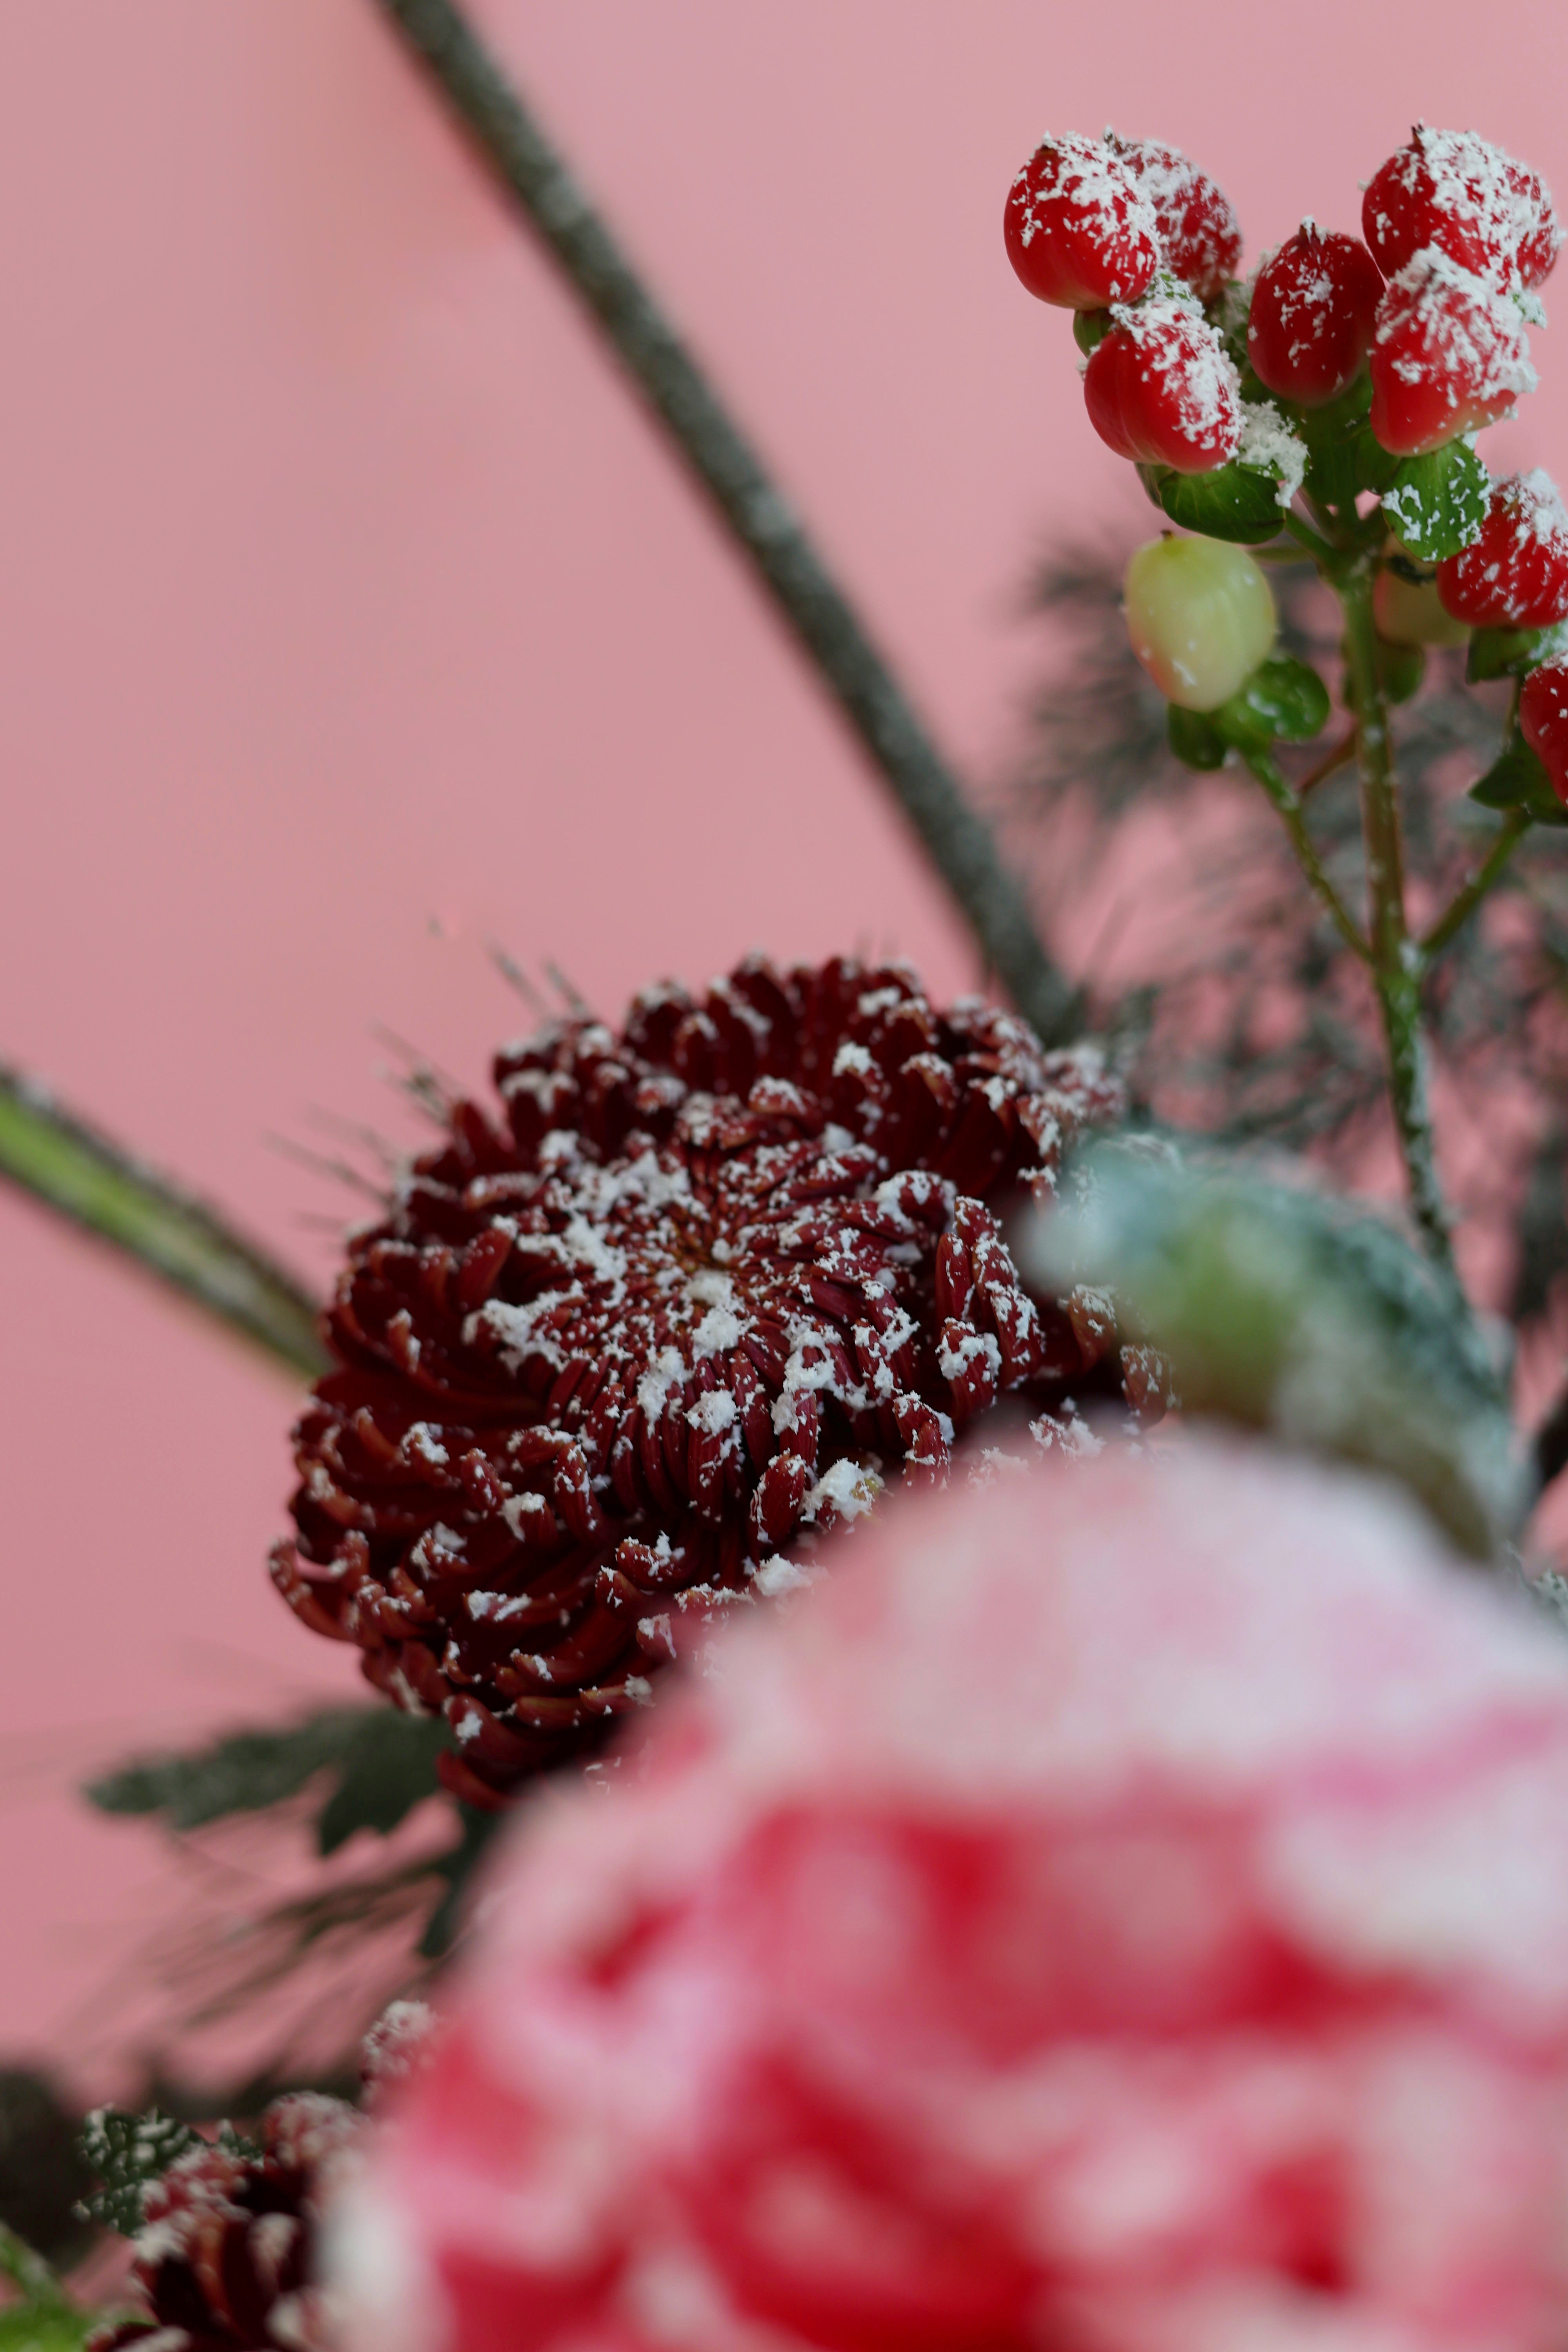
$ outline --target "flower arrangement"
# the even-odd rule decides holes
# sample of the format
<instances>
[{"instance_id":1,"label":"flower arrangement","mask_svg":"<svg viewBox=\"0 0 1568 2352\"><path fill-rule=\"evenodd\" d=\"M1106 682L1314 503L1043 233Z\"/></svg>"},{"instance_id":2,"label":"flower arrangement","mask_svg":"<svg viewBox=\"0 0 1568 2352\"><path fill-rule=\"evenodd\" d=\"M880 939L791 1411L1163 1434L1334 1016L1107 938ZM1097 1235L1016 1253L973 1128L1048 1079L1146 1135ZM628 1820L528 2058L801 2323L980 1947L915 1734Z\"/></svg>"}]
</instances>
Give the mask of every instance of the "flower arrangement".
<instances>
[{"instance_id":1,"label":"flower arrangement","mask_svg":"<svg viewBox=\"0 0 1568 2352\"><path fill-rule=\"evenodd\" d=\"M306 1629L357 1648L373 1704L130 1765L89 1792L105 1810L203 1823L314 1795L320 1853L438 1811L454 1841L295 1907L285 1976L326 1931L400 1935L395 2001L367 1961L360 2087L272 2084L225 2120L100 2109L82 2132L83 2221L132 2242L122 2301L91 2312L19 2238L0 2237L15 2294L0 2331L108 2352L307 2352L1031 2347L1079 2338L1121 2352L1205 2342L1544 2347L1568 2320L1568 1987L1557 1876L1568 1759L1568 1585L1529 1530L1538 1494L1568 1459L1568 1412L1524 1438L1497 1333L1460 1282L1427 1074L1439 976L1528 838L1568 824L1568 513L1543 471L1491 480L1475 442L1534 387L1529 340L1563 236L1542 177L1474 134L1417 129L1366 184L1360 238L1306 221L1244 278L1242 228L1218 184L1173 146L1110 134L1043 140L1006 195L1005 248L1028 293L1071 314L1090 426L1137 474L1163 526L1126 564L1117 626L1163 709L1163 755L1190 778L1248 775L1279 821L1320 953L1348 960L1382 1039L1381 1096L1404 1171L1403 1222L1153 1116L1133 1046L1047 952L1026 891L758 459L452 0L381 0L487 163L532 218L713 498L950 887L1000 992L939 1004L902 963L744 961L703 990L654 984L612 1025L574 997L495 1057L485 1102L415 1075L439 1139L395 1168L321 1312L261 1253L34 1087L0 1098L5 1171L121 1244L312 1382L293 1433L299 1480L272 1578ZM1485 833L1469 872L1425 912L1409 885L1396 719L1446 647L1501 729L1463 815ZM1317 811L1354 775L1362 908ZM1280 632L1306 573L1336 616L1324 644Z\"/></svg>"}]
</instances>

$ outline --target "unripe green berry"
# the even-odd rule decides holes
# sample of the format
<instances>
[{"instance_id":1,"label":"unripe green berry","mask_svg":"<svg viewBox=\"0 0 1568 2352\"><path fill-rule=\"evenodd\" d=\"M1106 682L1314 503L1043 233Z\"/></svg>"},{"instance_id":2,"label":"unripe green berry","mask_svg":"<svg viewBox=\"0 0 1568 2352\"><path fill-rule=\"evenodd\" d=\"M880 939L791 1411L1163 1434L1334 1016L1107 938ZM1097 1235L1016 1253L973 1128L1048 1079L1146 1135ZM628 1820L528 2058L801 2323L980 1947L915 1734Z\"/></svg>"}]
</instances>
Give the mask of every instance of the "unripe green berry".
<instances>
[{"instance_id":1,"label":"unripe green berry","mask_svg":"<svg viewBox=\"0 0 1568 2352\"><path fill-rule=\"evenodd\" d=\"M1134 551L1125 577L1124 607L1132 650L1165 698L1188 710L1206 712L1227 701L1271 651L1279 626L1273 595L1261 568L1241 547L1200 537L1180 538L1169 533Z\"/></svg>"}]
</instances>

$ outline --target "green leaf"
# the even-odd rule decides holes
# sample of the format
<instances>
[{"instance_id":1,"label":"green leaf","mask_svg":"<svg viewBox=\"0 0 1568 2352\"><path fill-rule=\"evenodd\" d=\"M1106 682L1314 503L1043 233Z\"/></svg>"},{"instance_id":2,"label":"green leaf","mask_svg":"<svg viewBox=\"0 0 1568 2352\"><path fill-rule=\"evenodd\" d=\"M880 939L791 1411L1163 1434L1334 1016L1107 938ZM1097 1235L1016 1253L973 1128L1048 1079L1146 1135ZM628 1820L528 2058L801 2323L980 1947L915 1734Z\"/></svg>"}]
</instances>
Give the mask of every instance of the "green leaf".
<instances>
[{"instance_id":1,"label":"green leaf","mask_svg":"<svg viewBox=\"0 0 1568 2352\"><path fill-rule=\"evenodd\" d=\"M1556 656L1568 642L1568 632L1562 624L1530 629L1477 629L1470 639L1465 676L1471 684L1508 677L1521 677L1542 663Z\"/></svg>"},{"instance_id":2,"label":"green leaf","mask_svg":"<svg viewBox=\"0 0 1568 2352\"><path fill-rule=\"evenodd\" d=\"M1239 373L1244 397L1271 398L1252 372L1247 345L1252 292L1249 280L1227 279L1217 297L1205 307L1205 314L1223 341Z\"/></svg>"},{"instance_id":3,"label":"green leaf","mask_svg":"<svg viewBox=\"0 0 1568 2352\"><path fill-rule=\"evenodd\" d=\"M339 1783L319 1815L316 1828L320 1853L329 1855L362 1829L389 1836L418 1805L442 1790L436 1769L437 1757L452 1745L448 1727L440 1717L414 1717L394 1708L363 1711L355 1732L343 1749Z\"/></svg>"},{"instance_id":4,"label":"green leaf","mask_svg":"<svg viewBox=\"0 0 1568 2352\"><path fill-rule=\"evenodd\" d=\"M1426 650L1421 645L1402 646L1379 638L1374 646L1378 677L1384 697L1391 704L1398 705L1409 701L1420 688L1426 669Z\"/></svg>"},{"instance_id":5,"label":"green leaf","mask_svg":"<svg viewBox=\"0 0 1568 2352\"><path fill-rule=\"evenodd\" d=\"M1469 792L1468 797L1484 806L1498 809L1524 808L1534 822L1548 825L1568 825L1568 813L1552 790L1546 770L1531 749L1516 736Z\"/></svg>"},{"instance_id":6,"label":"green leaf","mask_svg":"<svg viewBox=\"0 0 1568 2352\"><path fill-rule=\"evenodd\" d=\"M1201 474L1183 474L1171 467L1141 464L1136 469L1152 501L1180 526L1207 537L1241 544L1258 544L1279 536L1283 520L1274 478L1262 470L1233 462Z\"/></svg>"},{"instance_id":7,"label":"green leaf","mask_svg":"<svg viewBox=\"0 0 1568 2352\"><path fill-rule=\"evenodd\" d=\"M1173 755L1185 765L1199 772L1212 772L1223 766L1227 754L1227 743L1209 715L1191 711L1173 704L1167 706L1166 728L1168 743Z\"/></svg>"},{"instance_id":8,"label":"green leaf","mask_svg":"<svg viewBox=\"0 0 1568 2352\"><path fill-rule=\"evenodd\" d=\"M1371 398L1370 378L1364 373L1333 402L1293 412L1294 428L1308 447L1309 458L1305 487L1318 502L1342 509L1349 507L1363 490L1382 490L1392 479L1398 464L1374 439L1366 422Z\"/></svg>"},{"instance_id":9,"label":"green leaf","mask_svg":"<svg viewBox=\"0 0 1568 2352\"><path fill-rule=\"evenodd\" d=\"M1082 1279L1114 1290L1124 1322L1167 1354L1184 1410L1237 1421L1317 1452L1377 1468L1404 1481L1468 1554L1490 1559L1517 1529L1528 1491L1515 1447L1505 1372L1453 1286L1392 1225L1331 1196L1268 1182L1243 1168L1218 1161L1199 1171L1103 1143L1080 1157L1082 1204L1038 1216L1023 1241L1034 1278L1058 1289Z\"/></svg>"},{"instance_id":10,"label":"green leaf","mask_svg":"<svg viewBox=\"0 0 1568 2352\"><path fill-rule=\"evenodd\" d=\"M1291 656L1274 656L1262 663L1238 692L1209 716L1217 733L1241 749L1263 748L1277 740L1305 741L1319 734L1329 717L1331 705L1328 691L1314 668Z\"/></svg>"},{"instance_id":11,"label":"green leaf","mask_svg":"<svg viewBox=\"0 0 1568 2352\"><path fill-rule=\"evenodd\" d=\"M316 1328L316 1306L265 1253L234 1231L216 1213L142 1163L58 1104L47 1089L0 1065L0 1172L78 1225L108 1241L230 1328L280 1360L292 1372L314 1379L328 1367Z\"/></svg>"},{"instance_id":12,"label":"green leaf","mask_svg":"<svg viewBox=\"0 0 1568 2352\"><path fill-rule=\"evenodd\" d=\"M1419 688L1426 670L1426 648L1418 644L1409 646L1377 637L1374 646L1378 679L1386 700L1396 705L1409 700ZM1354 712L1358 707L1354 676L1348 660L1348 642L1342 641L1341 652L1347 657L1341 688L1342 699L1347 710Z\"/></svg>"},{"instance_id":13,"label":"green leaf","mask_svg":"<svg viewBox=\"0 0 1568 2352\"><path fill-rule=\"evenodd\" d=\"M1368 424L1359 429L1353 443L1359 488L1384 497L1396 481L1401 462L1377 441Z\"/></svg>"},{"instance_id":14,"label":"green leaf","mask_svg":"<svg viewBox=\"0 0 1568 2352\"><path fill-rule=\"evenodd\" d=\"M1384 513L1405 550L1426 562L1437 562L1460 551L1476 539L1487 514L1490 483L1484 463L1463 439L1455 439L1436 451L1399 461L1383 498Z\"/></svg>"},{"instance_id":15,"label":"green leaf","mask_svg":"<svg viewBox=\"0 0 1568 2352\"><path fill-rule=\"evenodd\" d=\"M54 2269L14 2231L0 2222L0 2275L11 2280L20 2297L0 2311L0 2352L79 2352L89 2328L98 2324L103 2315L80 2308L68 2298Z\"/></svg>"},{"instance_id":16,"label":"green leaf","mask_svg":"<svg viewBox=\"0 0 1568 2352\"><path fill-rule=\"evenodd\" d=\"M268 1810L296 1796L321 1775L331 1783L316 1817L319 1849L329 1854L362 1828L386 1836L427 1798L441 1793L435 1759L450 1743L450 1732L442 1718L414 1716L388 1706L330 1708L279 1731L238 1731L195 1752L141 1759L88 1786L86 1795L101 1811L125 1815L163 1815L172 1831L186 1832L237 1813Z\"/></svg>"},{"instance_id":17,"label":"green leaf","mask_svg":"<svg viewBox=\"0 0 1568 2352\"><path fill-rule=\"evenodd\" d=\"M85 2310L64 2301L44 2305L25 2302L0 2311L0 2352L79 2352L89 2333L100 2325L106 2315L96 2310Z\"/></svg>"},{"instance_id":18,"label":"green leaf","mask_svg":"<svg viewBox=\"0 0 1568 2352\"><path fill-rule=\"evenodd\" d=\"M1073 336L1079 349L1086 357L1090 356L1110 331L1114 322L1111 310L1104 310L1073 312Z\"/></svg>"},{"instance_id":19,"label":"green leaf","mask_svg":"<svg viewBox=\"0 0 1568 2352\"><path fill-rule=\"evenodd\" d=\"M26 2302L35 2305L63 2303L65 2293L52 2266L38 2252L7 2225L0 2221L0 2275L10 2280Z\"/></svg>"},{"instance_id":20,"label":"green leaf","mask_svg":"<svg viewBox=\"0 0 1568 2352\"><path fill-rule=\"evenodd\" d=\"M84 2124L80 2144L82 2158L100 2187L84 2200L84 2211L103 2226L124 2236L133 2236L142 2228L143 2189L159 2179L177 2158L203 2144L201 2135L188 2125L153 2111L141 2116L106 2106L91 2113Z\"/></svg>"}]
</instances>

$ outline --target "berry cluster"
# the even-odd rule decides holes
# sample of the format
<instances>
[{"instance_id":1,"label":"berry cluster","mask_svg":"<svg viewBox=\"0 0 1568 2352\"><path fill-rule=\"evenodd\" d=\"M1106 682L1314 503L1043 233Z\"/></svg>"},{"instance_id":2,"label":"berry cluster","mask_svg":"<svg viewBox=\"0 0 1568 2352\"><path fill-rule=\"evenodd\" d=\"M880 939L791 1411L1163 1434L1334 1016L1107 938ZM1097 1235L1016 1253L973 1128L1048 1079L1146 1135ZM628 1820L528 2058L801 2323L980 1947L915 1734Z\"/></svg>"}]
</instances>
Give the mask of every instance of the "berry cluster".
<instances>
[{"instance_id":1,"label":"berry cluster","mask_svg":"<svg viewBox=\"0 0 1568 2352\"><path fill-rule=\"evenodd\" d=\"M1307 221L1243 283L1240 227L1223 191L1177 151L1148 141L1047 137L1015 179L1005 211L1007 250L1020 279L1038 299L1074 310L1089 419L1109 446L1134 462L1154 503L1197 537L1141 549L1128 575L1127 611L1135 650L1172 706L1172 745L1195 766L1317 732L1330 711L1322 684L1299 663L1271 660L1276 618L1266 576L1245 550L1289 534L1326 559L1375 557L1380 682L1392 699L1415 689L1426 645L1472 639L1470 676L1522 680L1503 759L1477 796L1547 818L1568 798L1568 516L1543 474L1490 484L1471 441L1535 384L1527 336L1563 236L1541 177L1477 136L1418 128L1366 186L1360 238Z\"/></svg>"}]
</instances>

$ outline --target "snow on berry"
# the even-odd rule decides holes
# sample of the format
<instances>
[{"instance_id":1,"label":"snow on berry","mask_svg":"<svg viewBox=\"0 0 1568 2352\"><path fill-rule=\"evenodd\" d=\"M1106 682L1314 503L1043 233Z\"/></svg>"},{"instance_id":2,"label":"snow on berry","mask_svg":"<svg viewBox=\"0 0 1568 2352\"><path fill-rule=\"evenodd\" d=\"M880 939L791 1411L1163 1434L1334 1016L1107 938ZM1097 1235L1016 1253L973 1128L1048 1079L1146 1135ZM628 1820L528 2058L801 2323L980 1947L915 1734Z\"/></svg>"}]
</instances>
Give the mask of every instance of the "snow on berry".
<instances>
[{"instance_id":1,"label":"snow on berry","mask_svg":"<svg viewBox=\"0 0 1568 2352\"><path fill-rule=\"evenodd\" d=\"M1237 373L1220 338L1192 302L1176 297L1114 310L1115 323L1089 359L1083 382L1089 415L1097 432L1117 454L1138 462L1164 465L1183 473L1207 472L1237 457L1241 439L1242 406Z\"/></svg>"},{"instance_id":2,"label":"snow on berry","mask_svg":"<svg viewBox=\"0 0 1568 2352\"><path fill-rule=\"evenodd\" d=\"M1272 402L1243 402L1238 462L1276 477L1278 504L1288 509L1302 488L1310 455L1306 445L1293 430Z\"/></svg>"},{"instance_id":3,"label":"snow on berry","mask_svg":"<svg viewBox=\"0 0 1568 2352\"><path fill-rule=\"evenodd\" d=\"M1545 279L1562 240L1550 195L1536 174L1475 133L1434 131L1418 124L1410 142L1384 164L1366 187L1362 215L1366 241L1385 276L1395 276L1426 247L1436 247L1462 268L1499 288L1531 289Z\"/></svg>"},{"instance_id":4,"label":"snow on berry","mask_svg":"<svg viewBox=\"0 0 1568 2352\"><path fill-rule=\"evenodd\" d=\"M1529 358L1529 340L1518 305L1505 294L1434 246L1424 249L1392 278L1380 302L1370 359L1373 390L1370 425L1380 445L1395 456L1418 456L1509 415L1520 394L1534 390L1537 379Z\"/></svg>"},{"instance_id":5,"label":"snow on berry","mask_svg":"<svg viewBox=\"0 0 1568 2352\"><path fill-rule=\"evenodd\" d=\"M1492 490L1488 513L1478 537L1467 549L1437 565L1437 586L1444 608L1455 618L1479 628L1541 628L1568 617L1568 515L1555 485L1542 469L1499 482Z\"/></svg>"},{"instance_id":6,"label":"snow on berry","mask_svg":"<svg viewBox=\"0 0 1568 2352\"><path fill-rule=\"evenodd\" d=\"M1216 299L1239 267L1243 235L1236 213L1223 191L1180 151L1154 141L1123 141L1108 131L1106 143L1120 156L1153 207L1165 261L1172 272L1205 304Z\"/></svg>"},{"instance_id":7,"label":"snow on berry","mask_svg":"<svg viewBox=\"0 0 1568 2352\"><path fill-rule=\"evenodd\" d=\"M1384 279L1372 256L1358 239L1335 232L1324 233L1308 219L1293 237L1265 260L1254 282L1247 331L1247 354L1254 372L1269 391L1309 407L1333 400L1355 380L1371 345Z\"/></svg>"},{"instance_id":8,"label":"snow on berry","mask_svg":"<svg viewBox=\"0 0 1568 2352\"><path fill-rule=\"evenodd\" d=\"M1528 225L1521 237L1518 253L1519 277L1526 290L1539 287L1552 272L1563 241L1563 231L1557 218L1552 198L1539 176L1524 165L1510 163L1510 180Z\"/></svg>"},{"instance_id":9,"label":"snow on berry","mask_svg":"<svg viewBox=\"0 0 1568 2352\"><path fill-rule=\"evenodd\" d=\"M1532 671L1522 683L1519 716L1523 738L1542 763L1557 797L1568 805L1568 659L1559 659Z\"/></svg>"},{"instance_id":10,"label":"snow on berry","mask_svg":"<svg viewBox=\"0 0 1568 2352\"><path fill-rule=\"evenodd\" d=\"M1136 300L1151 285L1160 260L1159 227L1152 202L1110 143L1070 134L1047 137L1013 182L1005 211L1005 249L1025 288L1043 301L1076 310L1101 310L1115 302Z\"/></svg>"}]
</instances>

